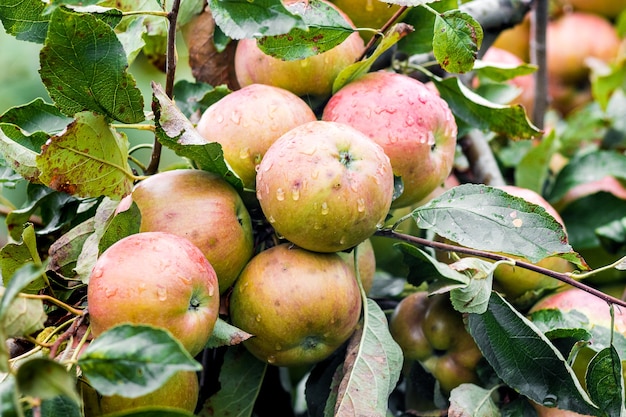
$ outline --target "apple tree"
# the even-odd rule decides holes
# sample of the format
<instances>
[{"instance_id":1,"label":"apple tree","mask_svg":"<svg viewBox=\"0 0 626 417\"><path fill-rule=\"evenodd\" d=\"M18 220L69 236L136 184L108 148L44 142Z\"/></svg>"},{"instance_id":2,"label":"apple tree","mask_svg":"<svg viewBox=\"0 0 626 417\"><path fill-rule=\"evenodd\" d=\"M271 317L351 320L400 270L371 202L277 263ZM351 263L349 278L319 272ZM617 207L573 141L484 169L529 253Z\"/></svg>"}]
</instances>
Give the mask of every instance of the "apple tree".
<instances>
[{"instance_id":1,"label":"apple tree","mask_svg":"<svg viewBox=\"0 0 626 417\"><path fill-rule=\"evenodd\" d=\"M38 46L38 83L46 93L0 113L0 182L3 191L21 190L19 202L4 193L1 201L7 232L0 253L0 415L15 416L399 416L403 415L534 416L560 411L596 416L626 416L623 363L626 358L624 276L626 248L625 72L623 53L626 15L602 2L529 0L301 0L115 0L2 0L0 22L14 43Z\"/></svg>"}]
</instances>

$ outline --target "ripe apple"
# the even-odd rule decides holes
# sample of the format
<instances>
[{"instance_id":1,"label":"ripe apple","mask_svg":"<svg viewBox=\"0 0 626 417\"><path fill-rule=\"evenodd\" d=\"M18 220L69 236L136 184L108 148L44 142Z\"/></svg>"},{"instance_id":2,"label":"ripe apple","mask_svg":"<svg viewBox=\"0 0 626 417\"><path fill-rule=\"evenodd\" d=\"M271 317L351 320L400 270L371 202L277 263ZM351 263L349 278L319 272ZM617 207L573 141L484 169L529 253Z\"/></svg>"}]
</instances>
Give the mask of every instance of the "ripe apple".
<instances>
[{"instance_id":1,"label":"ripe apple","mask_svg":"<svg viewBox=\"0 0 626 417\"><path fill-rule=\"evenodd\" d=\"M339 45L325 52L299 60L285 61L278 59L266 54L258 48L256 39L242 39L238 41L235 57L235 72L239 83L242 87L256 83L272 85L286 89L299 96L309 95L318 98L327 98L331 93L334 80L343 69L357 60L364 51L364 43L358 32L355 31ZM301 0L285 5L288 9L295 13L302 10L306 13L312 10ZM345 13L340 11L343 17L350 23ZM336 8L332 3L324 2Z\"/></svg>"},{"instance_id":2,"label":"ripe apple","mask_svg":"<svg viewBox=\"0 0 626 417\"><path fill-rule=\"evenodd\" d=\"M190 412L194 412L198 401L199 393L199 384L197 375L195 371L179 371L170 378L163 386L152 392L137 398L128 398L120 396L102 396L99 394L85 382L80 382L79 386L84 403L85 415L91 417L106 415L117 412L127 411L144 407L172 407L182 409Z\"/></svg>"},{"instance_id":3,"label":"ripe apple","mask_svg":"<svg viewBox=\"0 0 626 417\"><path fill-rule=\"evenodd\" d=\"M548 407L529 401L537 413L538 417L592 417L594 416L580 414L573 411L560 409L558 408Z\"/></svg>"},{"instance_id":4,"label":"ripe apple","mask_svg":"<svg viewBox=\"0 0 626 417\"><path fill-rule=\"evenodd\" d=\"M573 7L574 10L598 14L610 19L616 18L622 11L626 9L626 0L559 0L558 3L560 3L564 6L568 6Z\"/></svg>"},{"instance_id":5,"label":"ripe apple","mask_svg":"<svg viewBox=\"0 0 626 417\"><path fill-rule=\"evenodd\" d=\"M87 295L90 321L94 338L113 326L125 323L154 325L169 330L194 357L203 349L212 333L218 315L219 305L218 283L214 269L201 251L188 240L173 234L161 232L145 232L128 236L116 242L103 252L95 263L89 279Z\"/></svg>"},{"instance_id":6,"label":"ripe apple","mask_svg":"<svg viewBox=\"0 0 626 417\"><path fill-rule=\"evenodd\" d=\"M123 205L129 205L132 200L136 203L141 213L140 232L157 231L172 233L187 238L202 251L217 273L220 293L230 287L253 254L253 234L250 216L241 198L235 189L219 176L206 171L190 169L181 169L161 172L139 182Z\"/></svg>"},{"instance_id":7,"label":"ripe apple","mask_svg":"<svg viewBox=\"0 0 626 417\"><path fill-rule=\"evenodd\" d=\"M332 2L348 16L357 28L363 28L378 29L382 28L395 13L400 9L399 5L387 3L380 0L332 0ZM370 31L361 31L360 34L365 41L369 41L374 33Z\"/></svg>"},{"instance_id":8,"label":"ripe apple","mask_svg":"<svg viewBox=\"0 0 626 417\"><path fill-rule=\"evenodd\" d=\"M598 15L581 12L571 12L562 15L548 23L546 37L546 54L548 75L562 81L569 82L577 82L585 79L589 73L589 69L585 62L589 58L595 58L608 63L617 57L620 47L620 38L616 30L608 20Z\"/></svg>"},{"instance_id":9,"label":"ripe apple","mask_svg":"<svg viewBox=\"0 0 626 417\"><path fill-rule=\"evenodd\" d=\"M571 203L581 198L600 192L608 192L621 199L626 200L626 186L618 178L611 176L606 176L597 180L587 182L576 186L572 188L558 201L553 204L554 208L560 212L561 212Z\"/></svg>"},{"instance_id":10,"label":"ripe apple","mask_svg":"<svg viewBox=\"0 0 626 417\"><path fill-rule=\"evenodd\" d=\"M419 81L405 75L383 71L378 71L367 74L345 86L331 97L324 109L322 119L347 124L363 132L382 147L390 159L394 174L401 177L404 185L404 192L393 202L392 207L397 208L413 205L424 198L445 181L452 169L455 155L457 128L454 118L446 102Z\"/></svg>"},{"instance_id":11,"label":"ripe apple","mask_svg":"<svg viewBox=\"0 0 626 417\"><path fill-rule=\"evenodd\" d=\"M279 366L290 366L312 364L325 359L348 339L356 328L361 313L361 295L353 270L337 253L321 253L311 252L285 243L260 252L248 264L235 284L230 301L230 317L233 324L255 336L243 342L250 352L262 361Z\"/></svg>"},{"instance_id":12,"label":"ripe apple","mask_svg":"<svg viewBox=\"0 0 626 417\"><path fill-rule=\"evenodd\" d=\"M491 46L509 51L517 56L525 62L529 62L530 58L530 13L528 13L521 22L514 26L501 32Z\"/></svg>"},{"instance_id":13,"label":"ripe apple","mask_svg":"<svg viewBox=\"0 0 626 417\"><path fill-rule=\"evenodd\" d=\"M256 189L257 197L263 212L278 234L306 249L321 252L336 252L351 248L370 237L384 221L390 207L393 195L394 181L390 162L383 149L358 130L344 124L324 121L315 121L293 128L270 146L259 166Z\"/></svg>"},{"instance_id":14,"label":"ripe apple","mask_svg":"<svg viewBox=\"0 0 626 417\"><path fill-rule=\"evenodd\" d=\"M209 142L221 143L225 159L236 174L242 179L245 188L255 189L256 169L266 151L273 142L289 130L307 122L316 120L316 116L306 102L294 94L281 88L260 84L251 84L226 96L208 108L203 114L197 125L198 132Z\"/></svg>"},{"instance_id":15,"label":"ripe apple","mask_svg":"<svg viewBox=\"0 0 626 417\"><path fill-rule=\"evenodd\" d=\"M354 250L357 250L357 260L359 276L361 280L365 293L368 294L372 287L376 271L376 258L373 245L371 239L366 239L349 252L337 252L348 264L354 270Z\"/></svg>"}]
</instances>

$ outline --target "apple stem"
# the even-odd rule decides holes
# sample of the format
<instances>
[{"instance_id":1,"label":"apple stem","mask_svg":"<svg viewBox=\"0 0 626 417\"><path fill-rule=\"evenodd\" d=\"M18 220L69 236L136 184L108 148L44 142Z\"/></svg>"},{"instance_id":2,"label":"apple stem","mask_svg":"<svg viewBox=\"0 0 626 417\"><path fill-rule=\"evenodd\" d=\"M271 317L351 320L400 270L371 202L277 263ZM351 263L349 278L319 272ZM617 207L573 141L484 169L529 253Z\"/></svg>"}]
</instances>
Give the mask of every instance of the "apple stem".
<instances>
[{"instance_id":1,"label":"apple stem","mask_svg":"<svg viewBox=\"0 0 626 417\"><path fill-rule=\"evenodd\" d=\"M357 60L357 62L362 60L366 57L368 53L379 39L384 36L384 34L400 17L408 8L408 6L401 6L396 12L380 29L377 33L372 36L369 41L365 47L361 56Z\"/></svg>"},{"instance_id":2,"label":"apple stem","mask_svg":"<svg viewBox=\"0 0 626 417\"><path fill-rule=\"evenodd\" d=\"M550 277L587 292L605 301L610 305L615 304L626 308L626 302L587 285L572 278L573 275L579 278L586 276L591 273L581 274L561 273L526 262L510 258L506 256L483 251L439 242L397 232L391 229L380 229L374 234L377 236L396 239L416 245L429 247L448 252L455 252L477 257L481 257L497 261L509 261L512 265L539 273ZM624 260L620 260L612 265L616 265Z\"/></svg>"}]
</instances>

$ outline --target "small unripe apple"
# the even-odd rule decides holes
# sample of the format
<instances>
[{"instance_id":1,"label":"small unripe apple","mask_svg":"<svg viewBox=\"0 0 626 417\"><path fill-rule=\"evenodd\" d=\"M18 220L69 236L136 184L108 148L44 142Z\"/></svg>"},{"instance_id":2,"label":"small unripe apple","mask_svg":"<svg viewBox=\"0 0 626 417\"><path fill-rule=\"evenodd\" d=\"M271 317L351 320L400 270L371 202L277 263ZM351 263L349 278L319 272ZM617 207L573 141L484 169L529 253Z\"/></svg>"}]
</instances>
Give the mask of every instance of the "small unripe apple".
<instances>
[{"instance_id":1,"label":"small unripe apple","mask_svg":"<svg viewBox=\"0 0 626 417\"><path fill-rule=\"evenodd\" d=\"M594 58L609 63L617 57L620 46L620 38L615 28L607 19L595 14L579 12L571 12L562 15L556 19L549 22L546 35L546 54L548 75L562 81L575 82L585 79L589 73L589 68L585 61L589 58Z\"/></svg>"},{"instance_id":2,"label":"small unripe apple","mask_svg":"<svg viewBox=\"0 0 626 417\"><path fill-rule=\"evenodd\" d=\"M255 189L256 168L270 145L284 133L299 125L316 120L316 116L306 102L294 94L284 89L268 85L252 84L231 93L209 107L203 114L197 125L198 132L209 142L217 142L221 144L225 159L236 174L242 179L245 188Z\"/></svg>"},{"instance_id":3,"label":"small unripe apple","mask_svg":"<svg viewBox=\"0 0 626 417\"><path fill-rule=\"evenodd\" d=\"M260 252L250 261L235 284L230 300L230 316L232 324L255 336L243 342L250 352L262 361L279 366L295 366L316 363L328 357L350 337L356 328L361 313L361 295L353 270L337 253L320 253L312 252L287 244L282 244Z\"/></svg>"},{"instance_id":4,"label":"small unripe apple","mask_svg":"<svg viewBox=\"0 0 626 417\"><path fill-rule=\"evenodd\" d=\"M213 268L202 252L187 239L173 234L160 232L145 232L131 235L116 242L103 252L97 260L90 275L87 294L90 321L94 337L117 325L125 323L151 325L169 330L194 357L203 349L212 333L218 315L219 297L217 277Z\"/></svg>"},{"instance_id":5,"label":"small unripe apple","mask_svg":"<svg viewBox=\"0 0 626 417\"><path fill-rule=\"evenodd\" d=\"M131 201L135 202L141 214L140 232L158 231L171 233L187 238L202 251L213 267L218 275L220 294L230 287L253 254L253 234L250 216L241 198L235 189L222 178L206 171L190 169L182 169L160 172L138 183L123 205L129 205Z\"/></svg>"},{"instance_id":6,"label":"small unripe apple","mask_svg":"<svg viewBox=\"0 0 626 417\"><path fill-rule=\"evenodd\" d=\"M445 181L452 169L455 155L457 128L454 117L447 104L444 100L419 81L405 75L382 71L367 74L348 84L331 97L324 109L322 119L347 124L364 133L383 148L390 159L394 174L401 177L404 185L404 192L392 203L394 208L413 205L427 196Z\"/></svg>"},{"instance_id":7,"label":"small unripe apple","mask_svg":"<svg viewBox=\"0 0 626 417\"><path fill-rule=\"evenodd\" d=\"M243 87L255 83L274 85L288 90L299 96L308 95L319 98L327 98L331 93L334 80L342 70L356 61L364 51L364 43L358 32L354 32L340 44L328 51L299 60L284 61L266 54L258 47L256 39L242 39L238 41L235 57L235 70L239 84ZM307 8L306 3L302 1L290 2L286 7L294 12L302 9L306 14ZM344 12L339 11L348 22L349 20Z\"/></svg>"},{"instance_id":8,"label":"small unripe apple","mask_svg":"<svg viewBox=\"0 0 626 417\"><path fill-rule=\"evenodd\" d=\"M356 129L340 123L315 121L294 128L281 137L269 148L259 166L257 177L257 198L266 217L278 233L288 240L306 249L321 252L336 252L351 248L370 237L384 221L390 207L393 195L394 183L390 161L382 148Z\"/></svg>"},{"instance_id":9,"label":"small unripe apple","mask_svg":"<svg viewBox=\"0 0 626 417\"><path fill-rule=\"evenodd\" d=\"M86 416L93 417L105 415L118 412L127 411L144 407L170 407L177 408L191 412L194 412L198 401L199 393L199 385L198 378L195 371L179 371L166 381L164 385L152 392L137 398L128 398L116 395L112 396L101 396L92 388L85 383L80 383L79 388L82 392Z\"/></svg>"}]
</instances>

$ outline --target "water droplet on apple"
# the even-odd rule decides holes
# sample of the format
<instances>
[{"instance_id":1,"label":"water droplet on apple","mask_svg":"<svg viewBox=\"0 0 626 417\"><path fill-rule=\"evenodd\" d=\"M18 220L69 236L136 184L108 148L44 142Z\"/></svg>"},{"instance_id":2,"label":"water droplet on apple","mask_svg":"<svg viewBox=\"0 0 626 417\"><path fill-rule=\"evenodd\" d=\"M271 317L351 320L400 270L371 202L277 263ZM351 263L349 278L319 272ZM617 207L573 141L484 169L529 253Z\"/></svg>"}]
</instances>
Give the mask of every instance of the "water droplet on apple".
<instances>
[{"instance_id":1,"label":"water droplet on apple","mask_svg":"<svg viewBox=\"0 0 626 417\"><path fill-rule=\"evenodd\" d=\"M327 215L329 212L328 204L325 202L323 202L321 206L321 214L323 215Z\"/></svg>"},{"instance_id":2,"label":"water droplet on apple","mask_svg":"<svg viewBox=\"0 0 626 417\"><path fill-rule=\"evenodd\" d=\"M105 288L105 290L104 292L106 297L109 298L110 298L116 295L117 293L117 288Z\"/></svg>"},{"instance_id":3,"label":"water droplet on apple","mask_svg":"<svg viewBox=\"0 0 626 417\"><path fill-rule=\"evenodd\" d=\"M357 211L361 213L365 211L365 202L363 198L359 198L358 200L357 198Z\"/></svg>"},{"instance_id":4,"label":"water droplet on apple","mask_svg":"<svg viewBox=\"0 0 626 417\"><path fill-rule=\"evenodd\" d=\"M303 68L307 67L309 63L307 59L303 59L301 60L300 61L301 67Z\"/></svg>"},{"instance_id":5,"label":"water droplet on apple","mask_svg":"<svg viewBox=\"0 0 626 417\"><path fill-rule=\"evenodd\" d=\"M98 278L102 277L103 273L103 270L101 268L97 268L99 269L94 270L92 274L92 278Z\"/></svg>"},{"instance_id":6,"label":"water droplet on apple","mask_svg":"<svg viewBox=\"0 0 626 417\"><path fill-rule=\"evenodd\" d=\"M167 291L166 287L162 286L157 286L157 291L156 289L157 294L157 298L161 301L166 301L167 299Z\"/></svg>"},{"instance_id":7,"label":"water droplet on apple","mask_svg":"<svg viewBox=\"0 0 626 417\"><path fill-rule=\"evenodd\" d=\"M278 107L278 106L274 104L270 104L267 109L268 113L267 114L270 119L274 119L276 111L277 111Z\"/></svg>"},{"instance_id":8,"label":"water droplet on apple","mask_svg":"<svg viewBox=\"0 0 626 417\"><path fill-rule=\"evenodd\" d=\"M278 188L276 191L276 199L279 201L283 201L285 198L285 192L282 188Z\"/></svg>"},{"instance_id":9,"label":"water droplet on apple","mask_svg":"<svg viewBox=\"0 0 626 417\"><path fill-rule=\"evenodd\" d=\"M260 190L257 190L256 192L256 196L259 201L263 200L262 199L262 194Z\"/></svg>"},{"instance_id":10,"label":"water droplet on apple","mask_svg":"<svg viewBox=\"0 0 626 417\"><path fill-rule=\"evenodd\" d=\"M311 175L312 179L317 179L319 175L319 170L315 169L311 172Z\"/></svg>"},{"instance_id":11,"label":"water droplet on apple","mask_svg":"<svg viewBox=\"0 0 626 417\"><path fill-rule=\"evenodd\" d=\"M192 281L191 277L183 276L182 275L177 277L185 284L190 284Z\"/></svg>"},{"instance_id":12,"label":"water droplet on apple","mask_svg":"<svg viewBox=\"0 0 626 417\"><path fill-rule=\"evenodd\" d=\"M410 127L411 125L412 127L415 123L415 119L410 115L406 118L405 122L406 126Z\"/></svg>"},{"instance_id":13,"label":"water droplet on apple","mask_svg":"<svg viewBox=\"0 0 626 417\"><path fill-rule=\"evenodd\" d=\"M275 363L276 359L275 356L271 355L267 357L267 361L270 365L271 364Z\"/></svg>"},{"instance_id":14,"label":"water droplet on apple","mask_svg":"<svg viewBox=\"0 0 626 417\"><path fill-rule=\"evenodd\" d=\"M300 196L300 189L296 187L295 186L292 190L292 199L295 201L299 200Z\"/></svg>"},{"instance_id":15,"label":"water droplet on apple","mask_svg":"<svg viewBox=\"0 0 626 417\"><path fill-rule=\"evenodd\" d=\"M370 13L374 11L374 6L373 1L375 0L369 0L366 2L365 11L369 13Z\"/></svg>"},{"instance_id":16,"label":"water droplet on apple","mask_svg":"<svg viewBox=\"0 0 626 417\"><path fill-rule=\"evenodd\" d=\"M275 348L278 351L282 350L282 346L278 343L276 343Z\"/></svg>"},{"instance_id":17,"label":"water droplet on apple","mask_svg":"<svg viewBox=\"0 0 626 417\"><path fill-rule=\"evenodd\" d=\"M241 118L241 114L237 111L236 110L232 112L230 117L231 121L235 123L236 124L240 124Z\"/></svg>"},{"instance_id":18,"label":"water droplet on apple","mask_svg":"<svg viewBox=\"0 0 626 417\"><path fill-rule=\"evenodd\" d=\"M315 231L316 230L320 230L321 229L321 225L320 227L319 223L314 223L313 227Z\"/></svg>"},{"instance_id":19,"label":"water droplet on apple","mask_svg":"<svg viewBox=\"0 0 626 417\"><path fill-rule=\"evenodd\" d=\"M274 217L270 215L267 219L270 224L276 223L275 222L275 221Z\"/></svg>"},{"instance_id":20,"label":"water droplet on apple","mask_svg":"<svg viewBox=\"0 0 626 417\"><path fill-rule=\"evenodd\" d=\"M208 294L211 298L214 295L215 291L215 287L213 285L209 284L208 289Z\"/></svg>"},{"instance_id":21,"label":"water droplet on apple","mask_svg":"<svg viewBox=\"0 0 626 417\"><path fill-rule=\"evenodd\" d=\"M216 117L216 122L219 123L223 123L224 119L224 118L222 114L218 114Z\"/></svg>"},{"instance_id":22,"label":"water droplet on apple","mask_svg":"<svg viewBox=\"0 0 626 417\"><path fill-rule=\"evenodd\" d=\"M261 315L259 314L258 313L255 319L258 323L259 322L261 321Z\"/></svg>"},{"instance_id":23,"label":"water droplet on apple","mask_svg":"<svg viewBox=\"0 0 626 417\"><path fill-rule=\"evenodd\" d=\"M248 147L245 147L240 150L239 156L241 159L245 159L249 158L250 154L250 152Z\"/></svg>"},{"instance_id":24,"label":"water droplet on apple","mask_svg":"<svg viewBox=\"0 0 626 417\"><path fill-rule=\"evenodd\" d=\"M342 236L339 241L340 246L341 245L344 245L346 242L346 237L344 236Z\"/></svg>"}]
</instances>

